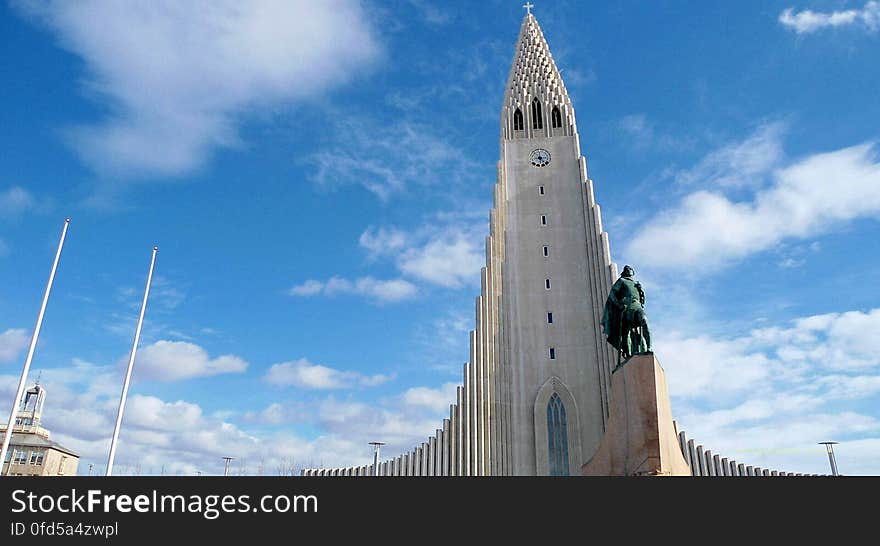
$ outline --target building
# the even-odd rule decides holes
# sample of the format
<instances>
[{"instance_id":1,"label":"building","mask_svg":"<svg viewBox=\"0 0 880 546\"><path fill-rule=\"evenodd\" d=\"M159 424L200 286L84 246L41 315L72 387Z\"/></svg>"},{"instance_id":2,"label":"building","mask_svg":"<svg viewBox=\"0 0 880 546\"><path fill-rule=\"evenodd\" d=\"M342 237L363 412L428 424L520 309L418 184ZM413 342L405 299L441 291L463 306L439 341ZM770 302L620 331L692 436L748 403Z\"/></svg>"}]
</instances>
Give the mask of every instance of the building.
<instances>
[{"instance_id":1,"label":"building","mask_svg":"<svg viewBox=\"0 0 880 546\"><path fill-rule=\"evenodd\" d=\"M76 475L79 457L76 453L51 440L49 431L41 426L41 417L47 391L38 382L25 392L18 408L8 451L2 469L2 475L35 476L65 476ZM0 424L0 434L5 434L6 426Z\"/></svg>"},{"instance_id":2,"label":"building","mask_svg":"<svg viewBox=\"0 0 880 546\"><path fill-rule=\"evenodd\" d=\"M636 356L615 375L616 355L601 331L600 319L608 293L619 272L611 259L609 242L580 147L573 105L536 18L528 11L522 23L503 100L500 123L500 155L486 247L486 266L481 270L482 290L475 303L475 329L470 332L470 358L448 416L434 435L409 452L378 464L344 468L304 469L303 476L386 476L629 475L782 476L801 475L749 466L711 451L688 437L672 419L664 373L658 360L651 354Z\"/></svg>"},{"instance_id":3,"label":"building","mask_svg":"<svg viewBox=\"0 0 880 546\"><path fill-rule=\"evenodd\" d=\"M616 361L601 334L599 320L609 288L617 277L617 266L611 262L609 245L580 146L573 105L536 18L528 12L522 23L502 105L500 124L501 147L486 247L486 266L481 270L482 290L476 301L475 329L470 332L470 360L464 367L464 378L448 417L435 435L412 451L383 464L384 474L425 475L575 475L600 445L609 411L608 398L611 370ZM339 470L346 474L363 473L364 468Z\"/></svg>"}]
</instances>

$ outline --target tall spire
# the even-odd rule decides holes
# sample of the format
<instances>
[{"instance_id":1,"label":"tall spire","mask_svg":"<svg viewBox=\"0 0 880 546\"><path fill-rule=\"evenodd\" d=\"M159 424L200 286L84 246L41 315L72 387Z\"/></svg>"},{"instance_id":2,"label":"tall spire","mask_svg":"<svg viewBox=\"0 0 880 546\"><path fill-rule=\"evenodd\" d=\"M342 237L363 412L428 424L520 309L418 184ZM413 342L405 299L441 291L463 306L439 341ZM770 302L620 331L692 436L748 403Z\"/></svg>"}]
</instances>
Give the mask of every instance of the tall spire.
<instances>
[{"instance_id":1,"label":"tall spire","mask_svg":"<svg viewBox=\"0 0 880 546\"><path fill-rule=\"evenodd\" d=\"M530 11L523 19L514 57L507 84L502 111L502 138L522 138L563 135L571 135L575 133L574 114L569 95L542 31L534 15ZM533 121L531 103L537 98L542 107L543 119L541 130L537 130ZM558 107L562 116L560 131L554 131L551 114L553 107ZM514 115L518 108L523 116L522 125L514 120Z\"/></svg>"}]
</instances>

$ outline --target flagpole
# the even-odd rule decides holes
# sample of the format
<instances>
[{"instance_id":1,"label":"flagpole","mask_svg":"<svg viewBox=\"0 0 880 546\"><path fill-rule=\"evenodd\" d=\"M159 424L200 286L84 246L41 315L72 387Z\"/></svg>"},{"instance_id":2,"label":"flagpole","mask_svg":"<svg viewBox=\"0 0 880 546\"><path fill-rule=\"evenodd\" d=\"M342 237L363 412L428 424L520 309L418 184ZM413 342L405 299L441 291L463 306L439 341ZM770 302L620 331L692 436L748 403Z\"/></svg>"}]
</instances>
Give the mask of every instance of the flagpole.
<instances>
[{"instance_id":1,"label":"flagpole","mask_svg":"<svg viewBox=\"0 0 880 546\"><path fill-rule=\"evenodd\" d=\"M111 476L112 472L118 438L123 416L125 404L134 362L141 332L144 317L151 284L158 246L154 246L144 295L129 360L119 404L117 417L111 443L106 472L106 476Z\"/></svg>"},{"instance_id":2,"label":"flagpole","mask_svg":"<svg viewBox=\"0 0 880 546\"><path fill-rule=\"evenodd\" d=\"M14 428L17 409L25 388L30 367L37 342L52 286L71 218L66 218L45 292L22 372L16 395L13 404L0 453L0 466L5 460ZM7 469L7 475L12 465L11 457Z\"/></svg>"}]
</instances>

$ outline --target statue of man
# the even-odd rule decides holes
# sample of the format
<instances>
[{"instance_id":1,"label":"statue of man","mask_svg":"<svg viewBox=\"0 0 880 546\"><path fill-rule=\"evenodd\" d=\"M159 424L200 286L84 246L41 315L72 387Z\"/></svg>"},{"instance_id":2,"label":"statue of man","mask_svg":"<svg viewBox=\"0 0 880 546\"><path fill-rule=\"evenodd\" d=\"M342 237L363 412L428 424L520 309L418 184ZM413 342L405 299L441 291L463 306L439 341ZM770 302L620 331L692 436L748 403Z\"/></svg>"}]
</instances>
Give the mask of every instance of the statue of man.
<instances>
[{"instance_id":1,"label":"statue of man","mask_svg":"<svg viewBox=\"0 0 880 546\"><path fill-rule=\"evenodd\" d=\"M639 282L633 279L634 271L630 266L626 264L620 277L612 287L606 302L601 323L608 342L618 350L618 367L622 360L641 353L651 352L651 338L644 309L645 301L645 294Z\"/></svg>"}]
</instances>

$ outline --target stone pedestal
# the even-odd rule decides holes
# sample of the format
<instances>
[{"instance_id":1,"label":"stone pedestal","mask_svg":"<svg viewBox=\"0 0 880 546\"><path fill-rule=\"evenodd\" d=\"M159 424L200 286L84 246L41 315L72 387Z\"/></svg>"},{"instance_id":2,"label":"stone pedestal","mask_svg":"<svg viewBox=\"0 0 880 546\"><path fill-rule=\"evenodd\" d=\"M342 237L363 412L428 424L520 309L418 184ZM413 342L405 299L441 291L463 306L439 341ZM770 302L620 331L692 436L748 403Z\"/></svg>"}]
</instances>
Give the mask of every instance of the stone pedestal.
<instances>
[{"instance_id":1,"label":"stone pedestal","mask_svg":"<svg viewBox=\"0 0 880 546\"><path fill-rule=\"evenodd\" d=\"M653 354L634 356L612 375L612 385L610 414L605 433L598 450L591 460L582 467L582 474L586 476L613 475L620 476L643 475L673 475L690 476L691 472L680 450L677 436L673 423L664 371Z\"/></svg>"}]
</instances>

